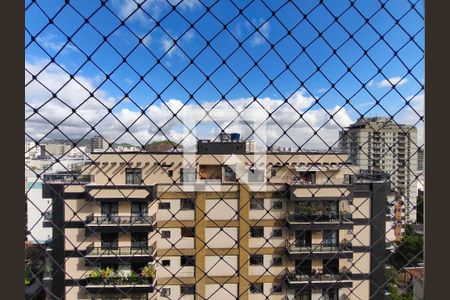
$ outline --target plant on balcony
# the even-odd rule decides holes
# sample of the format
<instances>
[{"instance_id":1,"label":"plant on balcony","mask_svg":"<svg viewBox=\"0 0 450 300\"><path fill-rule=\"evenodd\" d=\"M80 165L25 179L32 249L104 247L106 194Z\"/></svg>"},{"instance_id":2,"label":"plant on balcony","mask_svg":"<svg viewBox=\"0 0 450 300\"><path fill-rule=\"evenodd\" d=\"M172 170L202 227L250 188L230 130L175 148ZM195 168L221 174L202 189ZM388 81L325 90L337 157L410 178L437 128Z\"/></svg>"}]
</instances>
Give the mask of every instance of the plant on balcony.
<instances>
[{"instance_id":1,"label":"plant on balcony","mask_svg":"<svg viewBox=\"0 0 450 300\"><path fill-rule=\"evenodd\" d=\"M156 274L156 270L154 264L148 264L148 265L143 268L142 268L141 272L141 276L149 281L151 281L153 277L154 278Z\"/></svg>"},{"instance_id":2,"label":"plant on balcony","mask_svg":"<svg viewBox=\"0 0 450 300\"><path fill-rule=\"evenodd\" d=\"M89 273L89 279L90 283L95 284L100 284L102 282L102 278L100 270L94 270Z\"/></svg>"},{"instance_id":3,"label":"plant on balcony","mask_svg":"<svg viewBox=\"0 0 450 300\"><path fill-rule=\"evenodd\" d=\"M124 283L134 285L134 284L138 284L140 281L140 277L137 273L132 271L124 280Z\"/></svg>"}]
</instances>

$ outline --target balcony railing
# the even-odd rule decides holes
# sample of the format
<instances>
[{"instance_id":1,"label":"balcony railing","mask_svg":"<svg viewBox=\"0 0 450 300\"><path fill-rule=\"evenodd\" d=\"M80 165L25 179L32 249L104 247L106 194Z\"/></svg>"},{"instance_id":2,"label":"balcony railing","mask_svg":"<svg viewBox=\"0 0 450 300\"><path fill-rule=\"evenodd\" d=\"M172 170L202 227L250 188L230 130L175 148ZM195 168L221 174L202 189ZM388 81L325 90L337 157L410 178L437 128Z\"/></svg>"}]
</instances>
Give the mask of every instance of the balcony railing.
<instances>
[{"instance_id":1,"label":"balcony railing","mask_svg":"<svg viewBox=\"0 0 450 300\"><path fill-rule=\"evenodd\" d=\"M89 183L93 182L94 176L92 175L82 175L70 173L57 173L53 174L46 174L42 177L44 182L53 183Z\"/></svg>"},{"instance_id":2,"label":"balcony railing","mask_svg":"<svg viewBox=\"0 0 450 300\"><path fill-rule=\"evenodd\" d=\"M334 213L326 214L304 214L300 213L287 213L286 218L289 222L316 223L333 223L348 222L352 220L352 214L347 212Z\"/></svg>"},{"instance_id":3,"label":"balcony railing","mask_svg":"<svg viewBox=\"0 0 450 300\"><path fill-rule=\"evenodd\" d=\"M336 281L347 281L351 280L351 274L350 272L346 272L335 274L327 274L323 273L311 274L300 274L294 271L295 272L291 272L287 273L287 278L289 282L315 282Z\"/></svg>"},{"instance_id":4,"label":"balcony railing","mask_svg":"<svg viewBox=\"0 0 450 300\"><path fill-rule=\"evenodd\" d=\"M351 251L352 249L352 244L350 243L328 244L317 244L301 245L297 245L293 243L286 242L288 251L292 253L299 253L322 252L336 252Z\"/></svg>"},{"instance_id":5,"label":"balcony railing","mask_svg":"<svg viewBox=\"0 0 450 300\"><path fill-rule=\"evenodd\" d=\"M154 219L153 216L137 215L126 216L120 215L104 215L96 216L92 214L86 217L86 224L105 225L122 225L126 224L131 225L150 225L154 223Z\"/></svg>"},{"instance_id":6,"label":"balcony railing","mask_svg":"<svg viewBox=\"0 0 450 300\"><path fill-rule=\"evenodd\" d=\"M153 247L146 245L142 245L127 247L113 247L109 246L105 247L95 247L91 245L86 248L86 256L97 256L101 257L108 256L147 256L152 255L153 251Z\"/></svg>"}]
</instances>

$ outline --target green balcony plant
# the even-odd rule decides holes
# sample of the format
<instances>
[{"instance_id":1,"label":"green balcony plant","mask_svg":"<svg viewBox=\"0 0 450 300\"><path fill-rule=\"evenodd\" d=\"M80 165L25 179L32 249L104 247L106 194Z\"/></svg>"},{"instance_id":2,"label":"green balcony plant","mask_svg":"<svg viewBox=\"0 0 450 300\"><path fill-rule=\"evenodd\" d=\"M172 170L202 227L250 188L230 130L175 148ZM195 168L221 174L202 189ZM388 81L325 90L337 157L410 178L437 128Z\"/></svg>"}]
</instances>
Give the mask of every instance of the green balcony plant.
<instances>
[{"instance_id":1,"label":"green balcony plant","mask_svg":"<svg viewBox=\"0 0 450 300\"><path fill-rule=\"evenodd\" d=\"M139 274L138 274L135 272L131 272L126 279L126 282L129 284L139 284L141 282L141 278L140 278Z\"/></svg>"},{"instance_id":2,"label":"green balcony plant","mask_svg":"<svg viewBox=\"0 0 450 300\"><path fill-rule=\"evenodd\" d=\"M146 279L149 281L150 281L154 278L156 274L156 270L154 264L148 264L148 265L143 268L142 267L141 274L142 278Z\"/></svg>"},{"instance_id":3,"label":"green balcony plant","mask_svg":"<svg viewBox=\"0 0 450 300\"><path fill-rule=\"evenodd\" d=\"M89 273L89 279L90 283L95 284L100 284L102 281L102 276L100 270L94 270Z\"/></svg>"}]
</instances>

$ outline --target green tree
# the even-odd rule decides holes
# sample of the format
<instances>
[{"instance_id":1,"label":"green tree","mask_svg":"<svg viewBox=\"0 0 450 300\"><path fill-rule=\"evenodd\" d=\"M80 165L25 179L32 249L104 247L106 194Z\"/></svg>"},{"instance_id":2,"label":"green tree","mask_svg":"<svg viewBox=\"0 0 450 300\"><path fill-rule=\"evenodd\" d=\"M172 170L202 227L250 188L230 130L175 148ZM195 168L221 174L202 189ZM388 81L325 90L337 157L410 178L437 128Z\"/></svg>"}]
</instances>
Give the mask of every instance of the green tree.
<instances>
[{"instance_id":1,"label":"green tree","mask_svg":"<svg viewBox=\"0 0 450 300\"><path fill-rule=\"evenodd\" d=\"M397 269L401 269L403 267L414 266L423 261L423 238L419 235L412 232L411 233L412 229L407 227L405 231L405 235L397 245L397 247L390 259L390 263Z\"/></svg>"}]
</instances>

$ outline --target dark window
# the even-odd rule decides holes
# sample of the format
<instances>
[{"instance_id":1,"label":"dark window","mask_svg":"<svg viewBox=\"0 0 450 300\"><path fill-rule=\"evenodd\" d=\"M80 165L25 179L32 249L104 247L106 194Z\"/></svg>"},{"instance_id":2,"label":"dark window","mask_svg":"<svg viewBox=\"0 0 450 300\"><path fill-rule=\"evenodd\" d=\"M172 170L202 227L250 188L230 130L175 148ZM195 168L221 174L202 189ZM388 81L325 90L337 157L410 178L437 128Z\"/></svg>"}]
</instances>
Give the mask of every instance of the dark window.
<instances>
[{"instance_id":1,"label":"dark window","mask_svg":"<svg viewBox=\"0 0 450 300\"><path fill-rule=\"evenodd\" d=\"M277 228L273 230L272 237L282 237L283 235L283 230L281 228Z\"/></svg>"},{"instance_id":2,"label":"dark window","mask_svg":"<svg viewBox=\"0 0 450 300\"><path fill-rule=\"evenodd\" d=\"M263 264L263 255L250 255L250 265L257 266L262 266Z\"/></svg>"},{"instance_id":3,"label":"dark window","mask_svg":"<svg viewBox=\"0 0 450 300\"><path fill-rule=\"evenodd\" d=\"M171 206L169 202L161 202L158 204L158 208L161 209L170 209Z\"/></svg>"},{"instance_id":4,"label":"dark window","mask_svg":"<svg viewBox=\"0 0 450 300\"><path fill-rule=\"evenodd\" d=\"M101 233L101 247L107 249L118 249L118 233Z\"/></svg>"},{"instance_id":5,"label":"dark window","mask_svg":"<svg viewBox=\"0 0 450 300\"><path fill-rule=\"evenodd\" d=\"M282 285L273 285L273 293L282 293Z\"/></svg>"},{"instance_id":6,"label":"dark window","mask_svg":"<svg viewBox=\"0 0 450 300\"><path fill-rule=\"evenodd\" d=\"M147 216L148 214L148 203L144 202L132 202L131 205L131 212L132 216Z\"/></svg>"},{"instance_id":7,"label":"dark window","mask_svg":"<svg viewBox=\"0 0 450 300\"><path fill-rule=\"evenodd\" d=\"M173 170L168 170L168 175L169 177L173 177Z\"/></svg>"},{"instance_id":8,"label":"dark window","mask_svg":"<svg viewBox=\"0 0 450 300\"><path fill-rule=\"evenodd\" d=\"M275 256L274 258L273 256L272 266L281 266L283 264L282 257L280 256Z\"/></svg>"},{"instance_id":9,"label":"dark window","mask_svg":"<svg viewBox=\"0 0 450 300\"><path fill-rule=\"evenodd\" d=\"M102 202L101 205L101 212L103 219L99 221L106 222L111 222L116 221L116 217L118 214L118 203L116 202Z\"/></svg>"},{"instance_id":10,"label":"dark window","mask_svg":"<svg viewBox=\"0 0 450 300\"><path fill-rule=\"evenodd\" d=\"M181 230L181 237L195 237L195 228L191 227L182 227Z\"/></svg>"},{"instance_id":11,"label":"dark window","mask_svg":"<svg viewBox=\"0 0 450 300\"><path fill-rule=\"evenodd\" d=\"M131 263L130 266L132 271L138 274L142 271L142 269L148 265L147 263Z\"/></svg>"},{"instance_id":12,"label":"dark window","mask_svg":"<svg viewBox=\"0 0 450 300\"><path fill-rule=\"evenodd\" d=\"M323 290L322 294L322 298L325 300L337 300L339 299L338 290L336 289L331 289L329 290Z\"/></svg>"},{"instance_id":13,"label":"dark window","mask_svg":"<svg viewBox=\"0 0 450 300\"><path fill-rule=\"evenodd\" d=\"M161 236L162 238L166 238L167 239L171 237L171 233L172 232L168 231L163 230L162 232L161 230Z\"/></svg>"},{"instance_id":14,"label":"dark window","mask_svg":"<svg viewBox=\"0 0 450 300\"><path fill-rule=\"evenodd\" d=\"M263 283L252 283L254 284L250 284L250 293L254 294L255 293L263 293Z\"/></svg>"},{"instance_id":15,"label":"dark window","mask_svg":"<svg viewBox=\"0 0 450 300\"><path fill-rule=\"evenodd\" d=\"M195 266L195 256L181 256L181 260L180 265L183 266Z\"/></svg>"},{"instance_id":16,"label":"dark window","mask_svg":"<svg viewBox=\"0 0 450 300\"><path fill-rule=\"evenodd\" d=\"M311 300L311 291L299 291L296 295L295 299L298 300Z\"/></svg>"},{"instance_id":17,"label":"dark window","mask_svg":"<svg viewBox=\"0 0 450 300\"><path fill-rule=\"evenodd\" d=\"M195 293L195 285L181 285L180 288L180 294L181 296L186 295L194 295Z\"/></svg>"},{"instance_id":18,"label":"dark window","mask_svg":"<svg viewBox=\"0 0 450 300\"><path fill-rule=\"evenodd\" d=\"M171 265L171 261L169 260L162 260L162 266L170 266Z\"/></svg>"},{"instance_id":19,"label":"dark window","mask_svg":"<svg viewBox=\"0 0 450 300\"><path fill-rule=\"evenodd\" d=\"M277 172L277 169L276 168L272 168L271 171L271 175L272 177L276 176Z\"/></svg>"},{"instance_id":20,"label":"dark window","mask_svg":"<svg viewBox=\"0 0 450 300\"><path fill-rule=\"evenodd\" d=\"M264 237L264 227L252 227L250 230L250 237L258 238L259 237Z\"/></svg>"},{"instance_id":21,"label":"dark window","mask_svg":"<svg viewBox=\"0 0 450 300\"><path fill-rule=\"evenodd\" d=\"M195 208L195 204L193 199L181 199L180 208L182 210L193 210Z\"/></svg>"},{"instance_id":22,"label":"dark window","mask_svg":"<svg viewBox=\"0 0 450 300\"><path fill-rule=\"evenodd\" d=\"M324 259L323 262L323 273L326 274L338 274L339 272L339 260L337 259Z\"/></svg>"},{"instance_id":23,"label":"dark window","mask_svg":"<svg viewBox=\"0 0 450 300\"><path fill-rule=\"evenodd\" d=\"M148 248L148 233L144 232L132 232L131 235L131 248L140 249L144 249Z\"/></svg>"},{"instance_id":24,"label":"dark window","mask_svg":"<svg viewBox=\"0 0 450 300\"><path fill-rule=\"evenodd\" d=\"M161 296L164 297L169 297L171 293L171 289L169 288L161 288Z\"/></svg>"},{"instance_id":25,"label":"dark window","mask_svg":"<svg viewBox=\"0 0 450 300\"><path fill-rule=\"evenodd\" d=\"M127 168L126 171L126 184L141 184L142 182L142 170L139 168Z\"/></svg>"},{"instance_id":26,"label":"dark window","mask_svg":"<svg viewBox=\"0 0 450 300\"><path fill-rule=\"evenodd\" d=\"M256 199L252 198L250 201L250 209L255 210L260 210L264 209L264 199Z\"/></svg>"},{"instance_id":27,"label":"dark window","mask_svg":"<svg viewBox=\"0 0 450 300\"><path fill-rule=\"evenodd\" d=\"M283 205L282 201L274 201L273 204L273 209L283 209Z\"/></svg>"},{"instance_id":28,"label":"dark window","mask_svg":"<svg viewBox=\"0 0 450 300\"><path fill-rule=\"evenodd\" d=\"M302 275L311 275L312 271L311 269L312 263L311 265L311 260L297 260L296 259L295 264L296 273Z\"/></svg>"}]
</instances>

